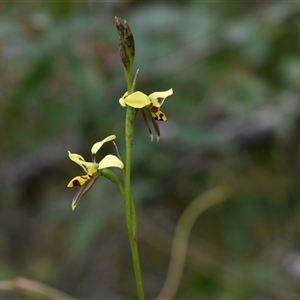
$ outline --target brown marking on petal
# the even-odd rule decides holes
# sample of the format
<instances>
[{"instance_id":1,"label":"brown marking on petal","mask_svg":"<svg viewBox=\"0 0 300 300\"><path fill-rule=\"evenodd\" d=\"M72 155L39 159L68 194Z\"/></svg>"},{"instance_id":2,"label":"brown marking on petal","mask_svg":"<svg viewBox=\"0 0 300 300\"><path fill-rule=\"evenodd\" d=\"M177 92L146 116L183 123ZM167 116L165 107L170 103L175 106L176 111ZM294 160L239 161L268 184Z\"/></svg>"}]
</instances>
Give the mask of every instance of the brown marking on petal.
<instances>
[{"instance_id":1,"label":"brown marking on petal","mask_svg":"<svg viewBox=\"0 0 300 300\"><path fill-rule=\"evenodd\" d=\"M159 107L151 106L150 109L151 112L155 113L159 111Z\"/></svg>"},{"instance_id":2,"label":"brown marking on petal","mask_svg":"<svg viewBox=\"0 0 300 300\"><path fill-rule=\"evenodd\" d=\"M166 121L167 119L165 115L162 111L159 110L159 108L152 106L151 108L150 106L150 111L153 118L158 121Z\"/></svg>"},{"instance_id":3,"label":"brown marking on petal","mask_svg":"<svg viewBox=\"0 0 300 300\"><path fill-rule=\"evenodd\" d=\"M167 118L166 117L164 113L162 112L158 113L160 114L155 114L154 119L158 120L159 121L166 121Z\"/></svg>"},{"instance_id":4,"label":"brown marking on petal","mask_svg":"<svg viewBox=\"0 0 300 300\"><path fill-rule=\"evenodd\" d=\"M94 178L98 176L100 172L100 170L98 170L92 174L87 174L90 179Z\"/></svg>"},{"instance_id":5,"label":"brown marking on petal","mask_svg":"<svg viewBox=\"0 0 300 300\"><path fill-rule=\"evenodd\" d=\"M160 105L162 105L165 99L166 98L160 97L158 97L157 100Z\"/></svg>"},{"instance_id":6,"label":"brown marking on petal","mask_svg":"<svg viewBox=\"0 0 300 300\"><path fill-rule=\"evenodd\" d=\"M166 119L166 115L165 117L164 113L160 113L159 116L159 120L161 121L165 121Z\"/></svg>"},{"instance_id":7,"label":"brown marking on petal","mask_svg":"<svg viewBox=\"0 0 300 300\"><path fill-rule=\"evenodd\" d=\"M72 183L73 186L80 186L80 182L76 179L77 180L73 180Z\"/></svg>"}]
</instances>

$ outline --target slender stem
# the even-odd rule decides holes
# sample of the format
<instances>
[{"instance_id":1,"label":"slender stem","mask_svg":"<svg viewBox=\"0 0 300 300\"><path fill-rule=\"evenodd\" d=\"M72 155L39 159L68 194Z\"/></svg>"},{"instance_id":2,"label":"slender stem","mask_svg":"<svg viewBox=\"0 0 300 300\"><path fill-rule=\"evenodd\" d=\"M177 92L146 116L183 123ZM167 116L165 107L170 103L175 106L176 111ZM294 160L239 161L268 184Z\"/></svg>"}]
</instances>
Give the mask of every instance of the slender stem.
<instances>
[{"instance_id":1,"label":"slender stem","mask_svg":"<svg viewBox=\"0 0 300 300\"><path fill-rule=\"evenodd\" d=\"M125 125L125 131L126 153L125 169L124 186L124 193L126 213L126 221L132 255L135 276L138 295L138 300L144 300L145 298L139 256L137 240L137 221L135 209L131 188L131 169L132 147L133 141L134 127L136 112L134 108L127 106ZM128 93L132 93L132 83L131 70L127 73L125 69L125 74L127 83Z\"/></svg>"}]
</instances>

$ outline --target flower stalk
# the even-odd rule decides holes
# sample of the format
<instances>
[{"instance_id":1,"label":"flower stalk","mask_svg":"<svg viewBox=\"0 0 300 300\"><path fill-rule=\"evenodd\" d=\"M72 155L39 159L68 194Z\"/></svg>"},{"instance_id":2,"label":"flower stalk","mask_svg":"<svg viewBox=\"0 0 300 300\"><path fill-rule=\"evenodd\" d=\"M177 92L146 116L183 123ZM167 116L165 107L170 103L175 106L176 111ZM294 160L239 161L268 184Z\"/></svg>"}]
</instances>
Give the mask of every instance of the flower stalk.
<instances>
[{"instance_id":1,"label":"flower stalk","mask_svg":"<svg viewBox=\"0 0 300 300\"><path fill-rule=\"evenodd\" d=\"M137 221L134 201L133 198L131 186L131 170L132 150L134 130L135 121L137 110L131 106L127 106L125 124L125 134L126 154L124 172L124 195L126 215L126 220L129 239L132 254L134 271L135 275L138 297L139 300L144 300L145 296L142 278L137 240ZM126 20L122 21L119 18L115 17L116 25L119 37L119 49L120 55L123 65L127 86L127 91L128 95L134 92L134 87L132 74L133 68L135 50L134 47L134 39L130 28Z\"/></svg>"}]
</instances>

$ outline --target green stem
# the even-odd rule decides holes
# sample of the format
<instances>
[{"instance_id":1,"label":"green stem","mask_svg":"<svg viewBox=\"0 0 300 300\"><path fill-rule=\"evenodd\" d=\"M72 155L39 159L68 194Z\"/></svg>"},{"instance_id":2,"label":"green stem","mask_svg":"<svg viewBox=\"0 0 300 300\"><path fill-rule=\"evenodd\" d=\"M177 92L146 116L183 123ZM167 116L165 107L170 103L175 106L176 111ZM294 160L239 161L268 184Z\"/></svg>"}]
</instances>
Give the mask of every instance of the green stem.
<instances>
[{"instance_id":1,"label":"green stem","mask_svg":"<svg viewBox=\"0 0 300 300\"><path fill-rule=\"evenodd\" d=\"M137 240L137 221L135 209L135 205L133 199L131 188L131 169L132 147L133 141L134 127L136 112L134 108L127 106L125 126L126 157L125 166L124 189L124 194L126 213L126 221L132 255L133 260L133 264L135 276L138 295L138 300L144 300L145 298L139 256ZM132 93L131 72L125 72L127 81L128 93Z\"/></svg>"}]
</instances>

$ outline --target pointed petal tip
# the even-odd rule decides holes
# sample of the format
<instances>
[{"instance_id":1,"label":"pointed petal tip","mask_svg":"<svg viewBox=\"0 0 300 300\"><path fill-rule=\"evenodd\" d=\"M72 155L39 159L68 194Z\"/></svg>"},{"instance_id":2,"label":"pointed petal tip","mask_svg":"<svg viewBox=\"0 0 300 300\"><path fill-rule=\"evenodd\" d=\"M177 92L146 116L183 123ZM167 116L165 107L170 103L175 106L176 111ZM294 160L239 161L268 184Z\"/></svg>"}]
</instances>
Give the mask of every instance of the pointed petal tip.
<instances>
[{"instance_id":1,"label":"pointed petal tip","mask_svg":"<svg viewBox=\"0 0 300 300\"><path fill-rule=\"evenodd\" d=\"M80 197L76 197L73 199L71 207L72 207L72 211L74 211L78 205L80 201L83 196L84 195L79 196L79 194L77 195Z\"/></svg>"},{"instance_id":2,"label":"pointed petal tip","mask_svg":"<svg viewBox=\"0 0 300 300\"><path fill-rule=\"evenodd\" d=\"M92 146L91 151L92 154L96 154L103 145L105 143L113 140L117 138L116 137L115 135L110 135L108 136L104 139L103 140L96 143Z\"/></svg>"},{"instance_id":3,"label":"pointed petal tip","mask_svg":"<svg viewBox=\"0 0 300 300\"><path fill-rule=\"evenodd\" d=\"M123 163L119 158L114 155L108 154L110 155L106 155L99 163L98 169L100 170L106 168L113 167L117 167L121 169L125 168Z\"/></svg>"},{"instance_id":4,"label":"pointed petal tip","mask_svg":"<svg viewBox=\"0 0 300 300\"><path fill-rule=\"evenodd\" d=\"M126 107L126 105L124 101L124 98L120 98L119 101L119 103L122 107Z\"/></svg>"},{"instance_id":5,"label":"pointed petal tip","mask_svg":"<svg viewBox=\"0 0 300 300\"><path fill-rule=\"evenodd\" d=\"M119 99L119 103L122 107L126 107L126 103L124 101L125 98L128 94L128 92L126 91L123 96Z\"/></svg>"}]
</instances>

